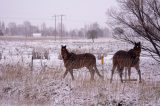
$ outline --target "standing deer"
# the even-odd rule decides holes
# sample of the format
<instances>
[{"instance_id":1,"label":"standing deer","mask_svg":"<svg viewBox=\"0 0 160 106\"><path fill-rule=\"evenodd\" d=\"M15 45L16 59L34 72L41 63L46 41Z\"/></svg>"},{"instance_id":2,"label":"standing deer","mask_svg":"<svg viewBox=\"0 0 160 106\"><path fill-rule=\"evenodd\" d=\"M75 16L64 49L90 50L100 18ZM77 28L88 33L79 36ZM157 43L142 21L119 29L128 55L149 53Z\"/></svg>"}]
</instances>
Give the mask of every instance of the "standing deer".
<instances>
[{"instance_id":1,"label":"standing deer","mask_svg":"<svg viewBox=\"0 0 160 106\"><path fill-rule=\"evenodd\" d=\"M103 77L99 72L96 65L96 59L94 55L89 53L82 54L78 54L70 53L66 48L66 46L62 46L61 49L61 53L65 68L66 68L66 70L63 77L64 79L65 77L66 76L68 72L70 72L72 79L73 80L74 80L73 71L73 69L78 69L84 67L86 67L89 71L91 76L91 80L94 80L94 76L95 72L97 73L99 77Z\"/></svg>"},{"instance_id":2,"label":"standing deer","mask_svg":"<svg viewBox=\"0 0 160 106\"><path fill-rule=\"evenodd\" d=\"M120 50L115 53L113 57L113 66L111 72L111 78L110 82L112 82L113 74L114 74L114 70L117 68L118 71L120 76L121 82L123 82L122 77L123 71L125 66L128 70L129 81L130 81L131 69L131 67L135 67L135 68L137 71L139 75L139 82L141 82L141 73L139 65L140 61L139 57L140 59L141 48L141 44L140 42L136 43L135 41L134 46L134 48L129 50L129 51Z\"/></svg>"}]
</instances>

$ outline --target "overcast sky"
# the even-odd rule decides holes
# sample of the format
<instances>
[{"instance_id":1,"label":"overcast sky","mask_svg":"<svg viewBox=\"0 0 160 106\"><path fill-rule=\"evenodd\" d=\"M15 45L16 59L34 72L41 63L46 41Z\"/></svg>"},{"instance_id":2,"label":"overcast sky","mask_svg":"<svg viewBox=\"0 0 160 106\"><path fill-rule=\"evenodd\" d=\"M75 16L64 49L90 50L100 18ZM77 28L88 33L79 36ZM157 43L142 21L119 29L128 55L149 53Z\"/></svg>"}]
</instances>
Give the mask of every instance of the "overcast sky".
<instances>
[{"instance_id":1,"label":"overcast sky","mask_svg":"<svg viewBox=\"0 0 160 106\"><path fill-rule=\"evenodd\" d=\"M108 8L115 7L116 5L116 0L0 0L1 5L0 6L0 21L11 22L21 23L26 20L29 20L32 24L36 25L40 25L41 23L45 22L47 26L53 26L54 28L54 19L52 16L56 15L54 14L61 15L59 14L64 14L65 16L63 19L65 25L67 29L79 28L84 26L85 24L89 24L94 22L98 22L100 25L105 26L106 18L107 18L106 14L105 14ZM60 18L56 21L60 22Z\"/></svg>"}]
</instances>

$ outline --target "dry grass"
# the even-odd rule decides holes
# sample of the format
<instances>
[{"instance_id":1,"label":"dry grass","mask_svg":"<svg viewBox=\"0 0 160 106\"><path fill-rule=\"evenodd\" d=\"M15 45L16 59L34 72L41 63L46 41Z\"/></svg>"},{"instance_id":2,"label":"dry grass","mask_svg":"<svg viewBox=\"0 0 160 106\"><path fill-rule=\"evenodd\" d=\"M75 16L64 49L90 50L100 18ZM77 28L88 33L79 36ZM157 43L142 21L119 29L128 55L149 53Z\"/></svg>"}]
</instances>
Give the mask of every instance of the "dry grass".
<instances>
[{"instance_id":1,"label":"dry grass","mask_svg":"<svg viewBox=\"0 0 160 106\"><path fill-rule=\"evenodd\" d=\"M26 68L22 66L18 65L15 66L11 65L7 65L2 68L1 67L0 85L1 83L0 90L0 94L1 100L6 99L16 100L18 102L27 104L28 103L35 103L33 102L40 103L46 103L48 102L50 97L48 96L50 92L49 91L45 91L45 86L51 82L55 80L60 79L60 77L59 77L61 73L59 71L51 70L46 70L45 72L41 72L35 75L34 75L32 71L30 71L30 68ZM34 71L36 71L35 69ZM45 93L46 92L48 93Z\"/></svg>"},{"instance_id":2,"label":"dry grass","mask_svg":"<svg viewBox=\"0 0 160 106\"><path fill-rule=\"evenodd\" d=\"M17 101L18 104L26 104L30 105L41 104L52 104L54 101L57 94L58 96L58 89L63 89L68 86L70 90L66 92L70 92L67 98L69 99L69 104L73 105L78 103L82 105L86 105L84 104L91 105L106 105L110 103L110 104L115 105L122 102L124 104L134 104L130 106L133 106L138 104L143 106L143 105L158 102L160 98L160 86L159 82L151 81L152 82L147 82L143 81L142 85L136 82L129 82L122 84L120 82L118 78L117 77L111 85L109 81L109 80L106 76L103 81L96 75L95 74L95 79L94 81L90 81L90 75L88 71L89 70L84 71L80 70L74 72L75 77L76 81L72 81L69 72L65 79L62 78L64 71L60 70L56 70L48 69L45 71L41 71L35 75L33 72L24 67L20 65L13 66L11 65L6 65L1 72L2 72L0 83L2 85L0 88L0 100L9 99L16 101ZM126 99L128 92L133 93L133 99L132 97L131 99L132 95L128 95L128 99ZM127 100L132 100L128 102L127 101ZM84 100L80 102L79 100ZM62 91L65 92L66 90ZM136 101L136 103L133 102Z\"/></svg>"}]
</instances>

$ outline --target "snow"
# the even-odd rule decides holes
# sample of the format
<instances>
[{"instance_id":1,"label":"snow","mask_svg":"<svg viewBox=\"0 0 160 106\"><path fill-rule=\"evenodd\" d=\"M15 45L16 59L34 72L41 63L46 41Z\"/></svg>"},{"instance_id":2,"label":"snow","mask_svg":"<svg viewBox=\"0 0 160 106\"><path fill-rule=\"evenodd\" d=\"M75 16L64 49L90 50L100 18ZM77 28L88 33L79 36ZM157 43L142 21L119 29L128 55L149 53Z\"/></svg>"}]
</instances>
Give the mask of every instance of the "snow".
<instances>
[{"instance_id":1,"label":"snow","mask_svg":"<svg viewBox=\"0 0 160 106\"><path fill-rule=\"evenodd\" d=\"M142 74L142 84L137 81L126 82L122 84L119 79L120 79L117 71L114 75L113 81L114 82L110 83L110 77L112 65L112 57L115 52L122 49L125 50L129 50L133 46L113 39L104 38L95 40L95 43L92 43L91 40L78 39L77 40L69 39L61 41L48 40L20 41L14 40L10 41L2 40L0 42L0 51L2 54L2 58L0 61L0 101L1 105L5 106L18 105L35 105L68 106L115 106L119 104L126 106L134 106L138 105L151 106L158 106L160 103L160 74L159 69L160 67L152 58L141 55L141 61L140 65ZM61 45L67 45L67 48L71 51L81 53L89 52L94 54L97 58L97 66L99 70L104 76L104 80L100 79L96 74L95 77L95 81L90 81L90 76L89 71L85 68L79 69L74 71L75 81L72 81L69 73L64 80L63 77L64 72L65 68L63 62L60 58L60 53ZM43 49L49 50L49 60L45 59L37 59L33 60L33 69L31 72L31 58L32 52L34 48ZM138 79L137 71L133 68L131 71L131 78ZM104 54L104 69L102 68L101 61L97 57L102 54ZM141 52L144 53L144 51Z\"/></svg>"}]
</instances>

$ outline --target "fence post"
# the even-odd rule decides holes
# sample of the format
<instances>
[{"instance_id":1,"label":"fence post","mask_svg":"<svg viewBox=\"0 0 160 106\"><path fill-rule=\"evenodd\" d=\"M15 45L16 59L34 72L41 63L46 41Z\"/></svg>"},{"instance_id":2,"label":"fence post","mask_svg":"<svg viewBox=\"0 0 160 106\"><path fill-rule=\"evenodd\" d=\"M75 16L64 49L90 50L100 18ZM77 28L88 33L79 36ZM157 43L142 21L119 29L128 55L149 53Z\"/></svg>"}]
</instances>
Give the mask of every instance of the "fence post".
<instances>
[{"instance_id":1,"label":"fence post","mask_svg":"<svg viewBox=\"0 0 160 106\"><path fill-rule=\"evenodd\" d=\"M31 62L31 71L33 71L33 57L32 55Z\"/></svg>"},{"instance_id":2,"label":"fence post","mask_svg":"<svg viewBox=\"0 0 160 106\"><path fill-rule=\"evenodd\" d=\"M104 55L102 53L101 58L102 69L102 73L104 76Z\"/></svg>"}]
</instances>

